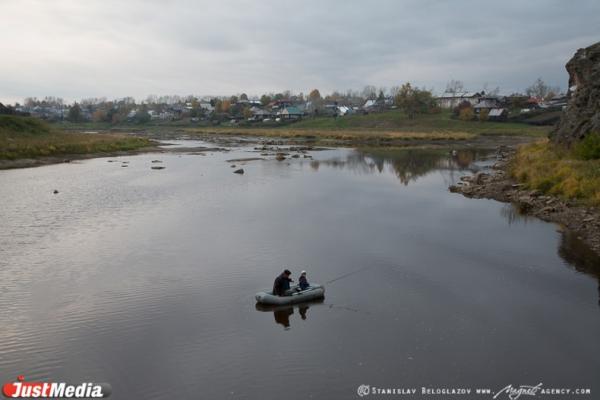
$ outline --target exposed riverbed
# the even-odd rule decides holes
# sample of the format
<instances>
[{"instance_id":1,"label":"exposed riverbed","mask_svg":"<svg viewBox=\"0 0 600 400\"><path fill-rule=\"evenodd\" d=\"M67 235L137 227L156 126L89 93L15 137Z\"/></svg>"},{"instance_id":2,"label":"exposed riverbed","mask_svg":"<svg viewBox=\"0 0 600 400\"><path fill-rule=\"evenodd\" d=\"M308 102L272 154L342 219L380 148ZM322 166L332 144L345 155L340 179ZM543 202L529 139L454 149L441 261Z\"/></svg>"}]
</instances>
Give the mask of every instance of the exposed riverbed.
<instances>
[{"instance_id":1,"label":"exposed riverbed","mask_svg":"<svg viewBox=\"0 0 600 400\"><path fill-rule=\"evenodd\" d=\"M36 168L0 171L0 320L0 374L6 382L22 374L32 380L111 383L114 399L234 398L353 399L360 384L382 387L488 387L496 391L509 384L592 389L597 394L600 357L599 259L574 236L561 232L556 225L520 215L510 205L484 199L476 200L450 193L447 188L465 175L493 162L491 151L460 150L453 156L449 149L387 151L380 149L363 152L348 149L289 151L284 160L239 143L225 151L193 151L194 146L215 147L207 142L177 141L178 151L85 160ZM324 302L274 310L254 306L254 293L268 287L284 266L292 270L294 279L305 268L311 281L329 283ZM231 165L244 169L244 174L234 174Z\"/></svg>"}]
</instances>

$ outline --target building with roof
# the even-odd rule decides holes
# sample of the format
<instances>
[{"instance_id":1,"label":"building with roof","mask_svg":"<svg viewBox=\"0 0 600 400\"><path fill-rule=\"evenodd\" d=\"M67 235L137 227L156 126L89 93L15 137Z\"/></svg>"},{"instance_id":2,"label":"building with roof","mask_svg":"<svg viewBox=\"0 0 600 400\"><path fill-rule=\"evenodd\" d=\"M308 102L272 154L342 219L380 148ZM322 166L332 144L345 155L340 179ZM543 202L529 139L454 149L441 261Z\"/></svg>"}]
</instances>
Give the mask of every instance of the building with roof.
<instances>
[{"instance_id":1,"label":"building with roof","mask_svg":"<svg viewBox=\"0 0 600 400\"><path fill-rule=\"evenodd\" d=\"M436 98L439 106L444 109L452 109L456 107L461 103L465 101L469 102L473 107L477 104L482 96L480 93L474 92L460 92L454 93L446 92Z\"/></svg>"},{"instance_id":2,"label":"building with roof","mask_svg":"<svg viewBox=\"0 0 600 400\"><path fill-rule=\"evenodd\" d=\"M281 111L277 112L277 116L283 119L301 119L304 114L304 112L297 107L293 106L284 107Z\"/></svg>"}]
</instances>

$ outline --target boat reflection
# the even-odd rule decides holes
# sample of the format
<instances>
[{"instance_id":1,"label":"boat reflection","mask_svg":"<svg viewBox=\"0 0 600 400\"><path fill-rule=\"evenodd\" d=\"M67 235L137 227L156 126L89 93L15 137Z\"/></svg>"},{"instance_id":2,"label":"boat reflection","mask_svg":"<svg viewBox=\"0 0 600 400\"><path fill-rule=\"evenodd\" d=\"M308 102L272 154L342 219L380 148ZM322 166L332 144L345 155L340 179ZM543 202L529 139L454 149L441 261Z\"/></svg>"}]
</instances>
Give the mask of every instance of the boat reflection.
<instances>
[{"instance_id":1,"label":"boat reflection","mask_svg":"<svg viewBox=\"0 0 600 400\"><path fill-rule=\"evenodd\" d=\"M302 320L306 320L307 318L309 308L312 306L323 303L324 299L293 305L269 306L271 305L256 304L256 310L263 312L273 312L273 314L276 325L281 325L285 330L289 330L291 327L290 320L290 316L294 315L296 310L297 310Z\"/></svg>"}]
</instances>

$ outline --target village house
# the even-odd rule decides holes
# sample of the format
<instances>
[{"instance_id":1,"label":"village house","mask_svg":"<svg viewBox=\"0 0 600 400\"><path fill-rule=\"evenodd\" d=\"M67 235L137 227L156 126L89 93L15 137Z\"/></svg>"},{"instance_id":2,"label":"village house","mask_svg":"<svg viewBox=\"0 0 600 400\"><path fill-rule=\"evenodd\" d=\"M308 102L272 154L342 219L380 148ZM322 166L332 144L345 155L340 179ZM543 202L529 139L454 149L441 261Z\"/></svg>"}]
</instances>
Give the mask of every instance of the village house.
<instances>
[{"instance_id":1,"label":"village house","mask_svg":"<svg viewBox=\"0 0 600 400\"><path fill-rule=\"evenodd\" d=\"M475 114L479 114L482 110L487 110L488 112L493 109L499 108L501 105L499 100L495 97L483 97L483 96L479 98L479 102L473 106L473 111L474 109Z\"/></svg>"},{"instance_id":2,"label":"village house","mask_svg":"<svg viewBox=\"0 0 600 400\"><path fill-rule=\"evenodd\" d=\"M460 92L456 93L446 92L436 98L439 106L443 109L453 109L461 103L465 101L469 102L474 107L479 101L482 96L480 93L474 92Z\"/></svg>"},{"instance_id":3,"label":"village house","mask_svg":"<svg viewBox=\"0 0 600 400\"><path fill-rule=\"evenodd\" d=\"M291 106L290 106L283 108L281 111L277 112L277 116L281 118L282 119L299 119L303 117L304 113L304 112L297 107Z\"/></svg>"}]
</instances>

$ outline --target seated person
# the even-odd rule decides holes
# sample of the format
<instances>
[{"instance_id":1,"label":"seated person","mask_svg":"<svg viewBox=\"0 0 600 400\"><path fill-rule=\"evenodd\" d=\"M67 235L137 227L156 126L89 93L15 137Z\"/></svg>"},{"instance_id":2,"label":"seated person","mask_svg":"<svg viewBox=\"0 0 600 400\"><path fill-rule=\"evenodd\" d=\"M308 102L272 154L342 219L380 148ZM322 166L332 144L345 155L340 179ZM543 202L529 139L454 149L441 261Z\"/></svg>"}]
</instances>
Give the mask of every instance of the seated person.
<instances>
[{"instance_id":1,"label":"seated person","mask_svg":"<svg viewBox=\"0 0 600 400\"><path fill-rule=\"evenodd\" d=\"M302 271L300 276L299 279L299 286L300 290L306 290L310 285L307 280L306 275L306 271Z\"/></svg>"}]
</instances>

